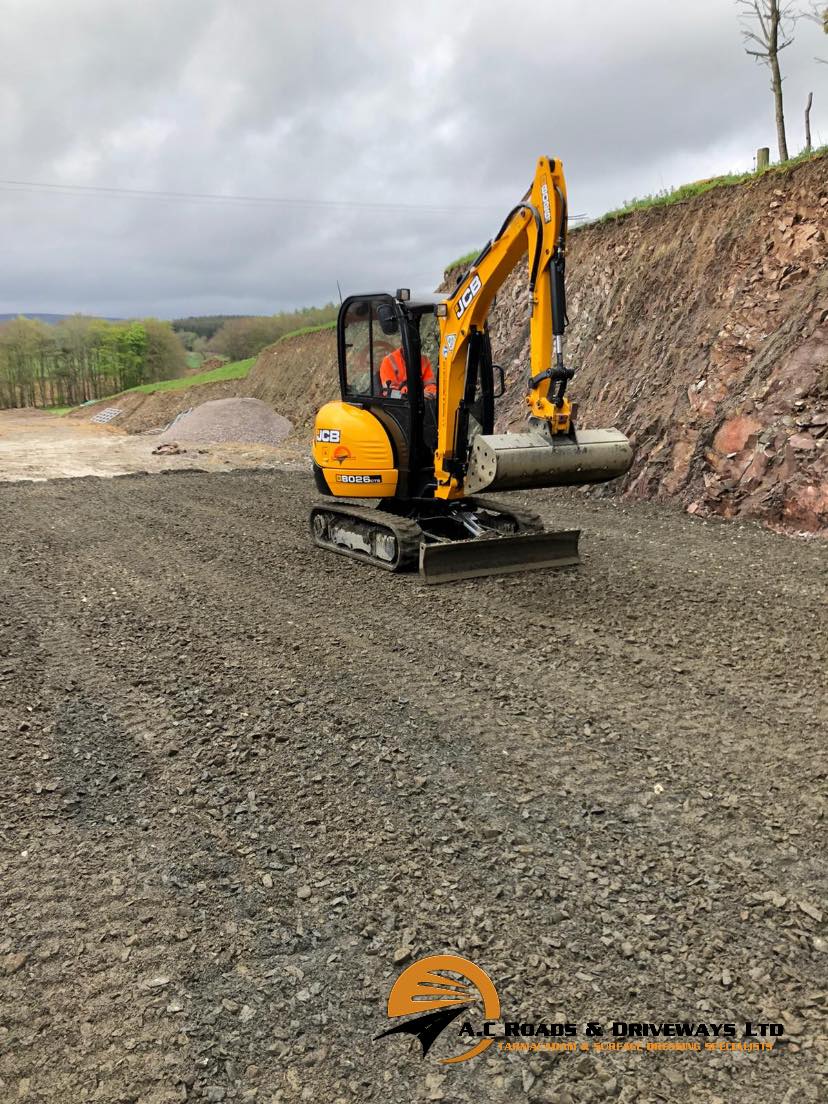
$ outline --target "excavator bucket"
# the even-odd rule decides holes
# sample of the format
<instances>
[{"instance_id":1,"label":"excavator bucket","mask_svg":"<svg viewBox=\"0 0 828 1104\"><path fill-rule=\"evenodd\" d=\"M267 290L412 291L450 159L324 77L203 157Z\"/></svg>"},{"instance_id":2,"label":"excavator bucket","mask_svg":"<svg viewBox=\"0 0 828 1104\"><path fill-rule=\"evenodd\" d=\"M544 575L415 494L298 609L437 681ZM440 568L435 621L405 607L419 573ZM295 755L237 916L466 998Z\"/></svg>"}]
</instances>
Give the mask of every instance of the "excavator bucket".
<instances>
[{"instance_id":1,"label":"excavator bucket","mask_svg":"<svg viewBox=\"0 0 828 1104\"><path fill-rule=\"evenodd\" d=\"M433 584L498 574L577 565L580 561L578 552L579 530L542 532L422 544L420 550L420 574L426 583Z\"/></svg>"},{"instance_id":2,"label":"excavator bucket","mask_svg":"<svg viewBox=\"0 0 828 1104\"><path fill-rule=\"evenodd\" d=\"M633 457L632 447L626 436L616 429L576 430L575 439L565 437L549 439L537 431L510 434L480 435L475 438L465 481L465 491L471 495L484 491L511 490L607 482L624 474L631 468Z\"/></svg>"}]
</instances>

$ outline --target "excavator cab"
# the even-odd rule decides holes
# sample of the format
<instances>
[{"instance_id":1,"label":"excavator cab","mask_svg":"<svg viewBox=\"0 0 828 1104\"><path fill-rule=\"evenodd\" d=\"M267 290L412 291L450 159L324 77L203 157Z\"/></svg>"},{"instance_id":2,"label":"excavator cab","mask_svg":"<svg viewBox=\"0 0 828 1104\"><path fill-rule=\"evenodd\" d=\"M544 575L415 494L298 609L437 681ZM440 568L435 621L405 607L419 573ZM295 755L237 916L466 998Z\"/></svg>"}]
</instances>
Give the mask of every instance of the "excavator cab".
<instances>
[{"instance_id":1,"label":"excavator cab","mask_svg":"<svg viewBox=\"0 0 828 1104\"><path fill-rule=\"evenodd\" d=\"M382 426L390 441L396 480L396 496L416 498L431 497L436 487L434 476L434 455L438 439L439 343L440 334L436 308L442 297L431 295L412 298L406 288L396 292L354 296L344 300L338 316L337 337L341 401L367 413ZM471 436L492 431L494 419L491 354L487 333L480 343L480 367L468 406L468 423ZM372 422L365 420L366 433Z\"/></svg>"}]
</instances>

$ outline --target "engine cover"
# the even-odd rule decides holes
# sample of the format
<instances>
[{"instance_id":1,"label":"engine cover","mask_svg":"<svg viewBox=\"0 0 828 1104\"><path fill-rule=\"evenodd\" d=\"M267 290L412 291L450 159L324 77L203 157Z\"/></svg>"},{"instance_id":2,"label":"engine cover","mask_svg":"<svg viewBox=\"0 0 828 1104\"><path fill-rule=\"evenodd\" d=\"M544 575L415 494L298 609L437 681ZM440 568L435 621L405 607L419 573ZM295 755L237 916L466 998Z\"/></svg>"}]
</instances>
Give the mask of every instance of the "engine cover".
<instances>
[{"instance_id":1,"label":"engine cover","mask_svg":"<svg viewBox=\"0 0 828 1104\"><path fill-rule=\"evenodd\" d=\"M330 494L338 497L361 498L381 498L395 496L399 472L394 465L393 450L387 433L381 422L369 411L350 403L335 401L323 405L316 415L312 450L313 460Z\"/></svg>"}]
</instances>

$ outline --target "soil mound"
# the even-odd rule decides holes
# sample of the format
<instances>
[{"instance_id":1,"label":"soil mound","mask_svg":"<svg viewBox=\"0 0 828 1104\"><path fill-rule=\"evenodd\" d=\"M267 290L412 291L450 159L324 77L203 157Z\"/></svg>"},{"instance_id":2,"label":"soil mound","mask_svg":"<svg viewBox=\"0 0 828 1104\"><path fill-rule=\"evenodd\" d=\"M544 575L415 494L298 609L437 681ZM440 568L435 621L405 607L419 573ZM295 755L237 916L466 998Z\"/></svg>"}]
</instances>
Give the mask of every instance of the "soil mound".
<instances>
[{"instance_id":1,"label":"soil mound","mask_svg":"<svg viewBox=\"0 0 828 1104\"><path fill-rule=\"evenodd\" d=\"M272 445L280 443L292 429L291 422L273 411L266 403L254 398L230 398L208 401L181 415L159 437L160 442L187 442L201 444L249 443Z\"/></svg>"}]
</instances>

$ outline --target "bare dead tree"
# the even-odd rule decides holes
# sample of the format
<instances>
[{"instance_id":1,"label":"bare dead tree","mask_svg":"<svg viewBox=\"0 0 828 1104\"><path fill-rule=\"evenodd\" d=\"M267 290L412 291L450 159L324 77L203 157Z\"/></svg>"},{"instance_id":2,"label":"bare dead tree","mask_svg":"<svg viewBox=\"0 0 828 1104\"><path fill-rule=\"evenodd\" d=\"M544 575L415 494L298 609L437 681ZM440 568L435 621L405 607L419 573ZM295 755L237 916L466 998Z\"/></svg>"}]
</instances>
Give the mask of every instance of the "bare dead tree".
<instances>
[{"instance_id":1,"label":"bare dead tree","mask_svg":"<svg viewBox=\"0 0 828 1104\"><path fill-rule=\"evenodd\" d=\"M774 99L778 147L780 161L786 161L789 157L786 138L782 84L783 80L779 62L779 53L793 42L793 5L782 0L736 0L742 11L743 32L746 53L769 67L771 72L771 87Z\"/></svg>"},{"instance_id":2,"label":"bare dead tree","mask_svg":"<svg viewBox=\"0 0 828 1104\"><path fill-rule=\"evenodd\" d=\"M800 12L801 17L815 23L821 27L826 35L828 35L828 5L824 5L824 0L820 0L820 2L813 2L810 7ZM816 57L815 60L823 64L828 64L828 59Z\"/></svg>"},{"instance_id":3,"label":"bare dead tree","mask_svg":"<svg viewBox=\"0 0 828 1104\"><path fill-rule=\"evenodd\" d=\"M812 148L812 144L810 124L810 115L813 99L813 92L809 92L805 109L805 152L811 153Z\"/></svg>"}]
</instances>

